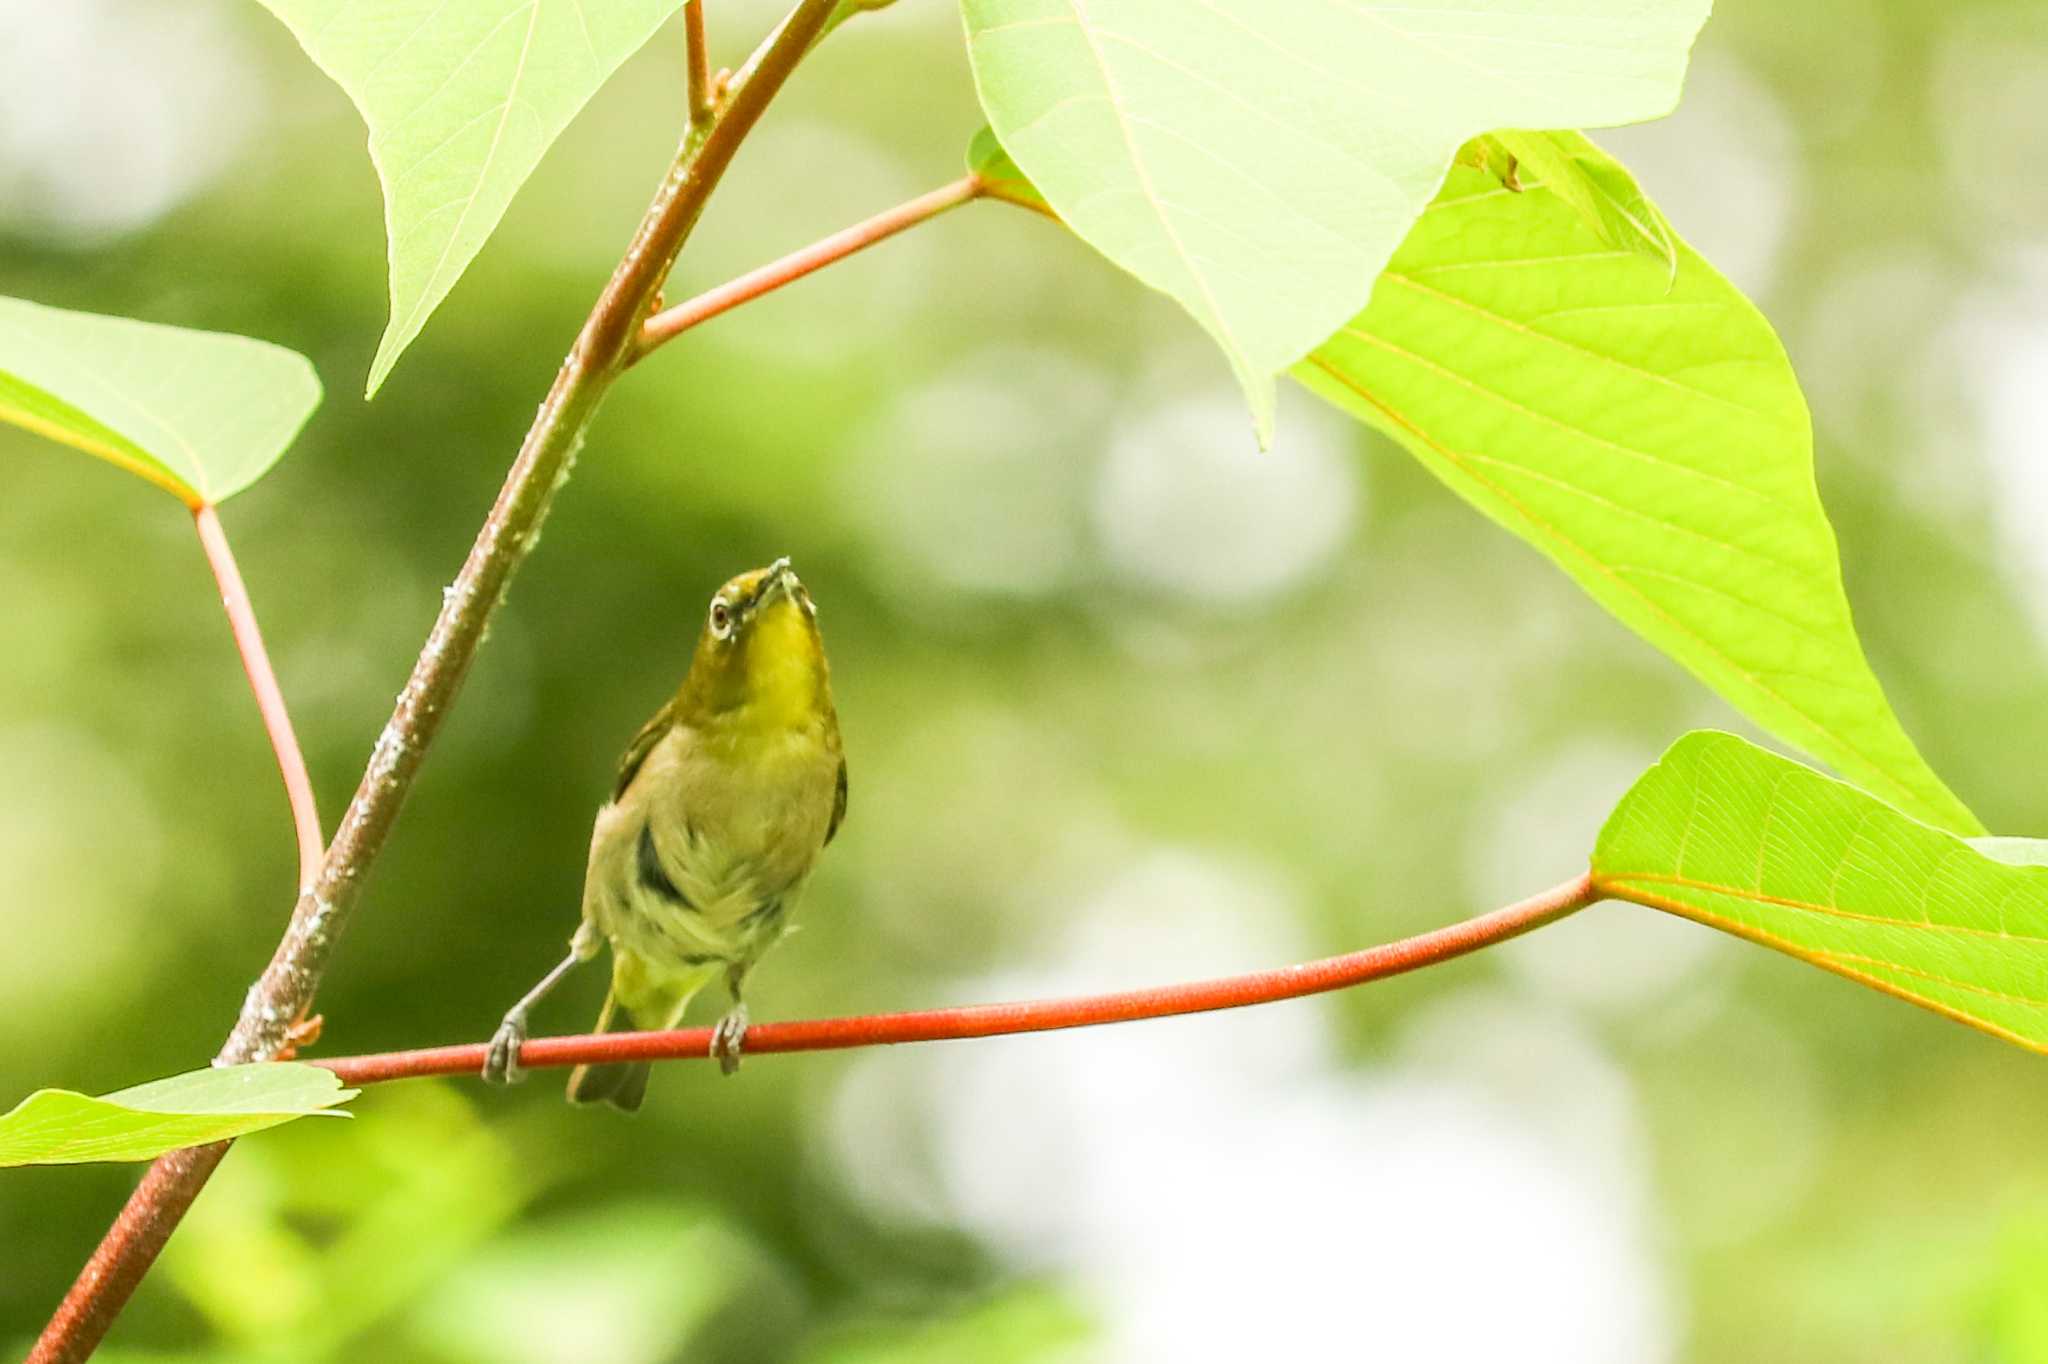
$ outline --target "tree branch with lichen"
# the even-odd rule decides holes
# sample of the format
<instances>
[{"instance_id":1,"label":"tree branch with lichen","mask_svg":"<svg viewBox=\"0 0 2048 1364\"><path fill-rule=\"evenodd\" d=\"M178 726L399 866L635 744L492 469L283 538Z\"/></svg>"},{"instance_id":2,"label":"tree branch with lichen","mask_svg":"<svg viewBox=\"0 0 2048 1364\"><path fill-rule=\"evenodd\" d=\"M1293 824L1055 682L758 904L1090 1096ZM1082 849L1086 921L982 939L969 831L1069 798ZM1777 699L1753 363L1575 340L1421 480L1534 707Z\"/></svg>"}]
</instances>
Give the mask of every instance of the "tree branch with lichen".
<instances>
[{"instance_id":1,"label":"tree branch with lichen","mask_svg":"<svg viewBox=\"0 0 2048 1364\"><path fill-rule=\"evenodd\" d=\"M250 989L216 1065L274 1058L306 1013L427 752L459 690L511 579L532 546L604 395L627 365L641 325L654 308L663 281L742 141L829 21L835 0L801 0L746 64L714 117L692 125L673 164L560 369L415 663L315 877L302 890L285 933L265 971ZM151 1167L59 1306L29 1356L30 1364L70 1364L90 1357L226 1151L224 1144L171 1153Z\"/></svg>"}]
</instances>

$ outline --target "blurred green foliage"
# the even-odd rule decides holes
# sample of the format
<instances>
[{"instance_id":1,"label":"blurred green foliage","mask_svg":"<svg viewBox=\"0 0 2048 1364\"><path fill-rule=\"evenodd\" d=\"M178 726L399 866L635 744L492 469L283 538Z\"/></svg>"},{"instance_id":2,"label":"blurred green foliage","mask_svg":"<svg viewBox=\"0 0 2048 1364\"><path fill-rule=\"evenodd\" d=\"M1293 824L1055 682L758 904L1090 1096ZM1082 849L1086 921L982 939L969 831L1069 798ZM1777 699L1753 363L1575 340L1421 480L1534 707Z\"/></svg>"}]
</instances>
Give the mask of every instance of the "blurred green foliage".
<instances>
[{"instance_id":1,"label":"blurred green foliage","mask_svg":"<svg viewBox=\"0 0 2048 1364\"><path fill-rule=\"evenodd\" d=\"M758 1017L895 1008L1029 988L1089 935L1129 924L1139 954L1093 982L1138 984L1346 948L1431 925L1570 875L1625 783L1685 727L1738 724L1699 688L1394 450L1304 402L1283 406L1276 452L1256 457L1225 368L1185 320L1032 215L981 205L725 318L656 355L614 395L419 784L321 999L329 1053L481 1039L571 931L590 821L619 748L680 675L705 595L733 571L789 552L820 600L853 771L853 806L789 942L755 979ZM299 1124L242 1143L123 1320L108 1359L1048 1360L1132 1337L1140 1262L1040 1241L971 1182L999 1155L947 1128L945 1048L756 1060L733 1081L678 1065L637 1120L568 1110L550 1076L509 1094L440 1082L379 1087L346 1123ZM1414 1063L1504 1118L1498 1132L1571 1152L1598 1116L1627 1137L1574 1198L1634 1227L1632 1275L1582 1272L1645 1316L1643 1360L2039 1360L2048 1091L2039 1060L1779 958L1612 906L1477 959L1240 1026L1302 1028L1322 1039L1310 1083L1364 1091ZM2009 437L2020 364L2042 340L2039 72L2048 69L2048 23L2031 3L1723 0L1673 120L1600 139L1779 326L1816 412L1821 483L1871 662L1934 767L2000 833L2048 832L2033 755L2048 742L2039 489ZM187 518L149 487L1 430L0 573L0 1102L50 1082L96 1092L185 1069L212 1053L283 924L295 871L289 818ZM667 28L572 127L373 405L331 398L280 468L225 513L330 820L337 815L533 409L673 147L682 101L678 37ZM206 45L153 39L140 2L39 11L34 24L102 24L92 78L0 81L58 108L69 85L234 114L176 145L177 119L70 120L88 155L8 119L0 295L263 337L312 356L333 395L352 392L385 321L380 204L353 112L256 6L222 4ZM681 296L954 176L976 115L954 14L929 0L859 19L818 52L741 157L670 289ZM131 1168L79 1166L0 1177L0 1342L33 1333L131 1185ZM1324 1227L1276 1196L1262 1235L1217 1222L1179 1240L1238 1287L1184 1298L1190 1328L1219 1340L1284 1277L1413 1244L1406 1223ZM237 148L158 212L113 225L40 213L46 203L104 205L197 146ZM1171 894L1120 921L1122 874L1166 850L1216 895L1209 914ZM1119 1193L1027 1159L1012 1197L1056 1223ZM1499 1206L1443 1260L1407 1250L1419 1282L1455 1284L1516 1225ZM1102 1092L1171 1115L1198 1081L1131 1066ZM1304 1120L1282 1131L1376 1169L1385 1134ZM541 1030L581 1028L603 989L594 971L543 1012ZM725 63L773 6L738 2L711 15ZM1235 1170L1251 1197L1300 1154L1293 1144ZM1219 1123L1146 1148L1164 1179ZM1025 1040L971 1045L987 1067L1056 1054ZM1193 1180L1146 1217L1206 1212L1215 1187ZM1061 1140L1112 1140L1079 1108ZM1438 1185L1471 1153L1443 1144ZM1145 1046L1198 1034L1153 1024Z\"/></svg>"}]
</instances>

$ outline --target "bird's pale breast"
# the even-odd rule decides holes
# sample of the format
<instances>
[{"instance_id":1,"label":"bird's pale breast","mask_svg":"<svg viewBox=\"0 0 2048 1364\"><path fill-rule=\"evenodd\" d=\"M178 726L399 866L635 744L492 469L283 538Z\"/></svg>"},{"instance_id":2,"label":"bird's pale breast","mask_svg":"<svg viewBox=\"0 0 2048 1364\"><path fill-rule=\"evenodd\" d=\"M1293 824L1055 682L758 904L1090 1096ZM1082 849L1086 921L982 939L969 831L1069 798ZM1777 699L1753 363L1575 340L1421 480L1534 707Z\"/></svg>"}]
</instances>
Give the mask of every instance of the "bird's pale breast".
<instances>
[{"instance_id":1,"label":"bird's pale breast","mask_svg":"<svg viewBox=\"0 0 2048 1364\"><path fill-rule=\"evenodd\" d=\"M585 917L650 977L708 976L730 964L748 965L786 929L785 915L824 844L834 804L839 755L823 724L736 737L679 725L658 743L625 791L597 817L586 887Z\"/></svg>"}]
</instances>

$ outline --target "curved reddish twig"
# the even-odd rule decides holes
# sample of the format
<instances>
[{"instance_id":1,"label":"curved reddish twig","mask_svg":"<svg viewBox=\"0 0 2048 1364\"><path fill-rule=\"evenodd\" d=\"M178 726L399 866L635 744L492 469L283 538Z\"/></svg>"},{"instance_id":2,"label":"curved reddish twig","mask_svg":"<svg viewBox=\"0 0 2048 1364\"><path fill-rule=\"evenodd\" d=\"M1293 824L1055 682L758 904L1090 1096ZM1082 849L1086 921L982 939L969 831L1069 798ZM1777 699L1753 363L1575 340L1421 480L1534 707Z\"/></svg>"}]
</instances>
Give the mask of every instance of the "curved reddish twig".
<instances>
[{"instance_id":1,"label":"curved reddish twig","mask_svg":"<svg viewBox=\"0 0 2048 1364\"><path fill-rule=\"evenodd\" d=\"M1501 909L1402 940L1304 964L1205 981L1066 999L966 1006L914 1012L760 1024L746 1030L743 1049L750 1054L825 1050L1026 1033L1168 1017L1273 1002L1357 985L1439 963L1506 940L1567 915L1602 898L1588 874ZM530 1039L521 1051L521 1064L534 1068L635 1060L702 1059L709 1055L712 1029L702 1027L660 1032L617 1033ZM481 1072L487 1046L477 1043L353 1057L304 1059L332 1070L346 1085L361 1086L396 1079Z\"/></svg>"},{"instance_id":2,"label":"curved reddish twig","mask_svg":"<svg viewBox=\"0 0 2048 1364\"><path fill-rule=\"evenodd\" d=\"M631 358L635 361L678 335L714 317L793 282L982 195L985 187L980 177L970 174L883 212L647 318L642 327Z\"/></svg>"},{"instance_id":3,"label":"curved reddish twig","mask_svg":"<svg viewBox=\"0 0 2048 1364\"><path fill-rule=\"evenodd\" d=\"M294 820L299 858L298 891L303 894L315 881L324 857L325 841L310 778L290 720L288 710L267 653L245 585L214 505L202 502L193 508L197 533L220 590L223 606L282 776Z\"/></svg>"}]
</instances>

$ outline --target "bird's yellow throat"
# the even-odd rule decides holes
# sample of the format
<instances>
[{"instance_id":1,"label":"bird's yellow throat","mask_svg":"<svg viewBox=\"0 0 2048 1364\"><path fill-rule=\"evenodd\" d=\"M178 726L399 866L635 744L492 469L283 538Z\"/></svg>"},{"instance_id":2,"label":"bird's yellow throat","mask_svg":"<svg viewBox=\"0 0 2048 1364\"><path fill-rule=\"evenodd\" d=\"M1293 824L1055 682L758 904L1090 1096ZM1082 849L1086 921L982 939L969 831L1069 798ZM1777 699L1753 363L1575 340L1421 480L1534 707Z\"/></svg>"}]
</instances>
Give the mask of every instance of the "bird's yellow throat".
<instances>
[{"instance_id":1,"label":"bird's yellow throat","mask_svg":"<svg viewBox=\"0 0 2048 1364\"><path fill-rule=\"evenodd\" d=\"M745 638L746 700L733 720L745 731L766 732L807 728L820 719L826 682L826 665L815 624L802 604L787 595L760 608Z\"/></svg>"}]
</instances>

